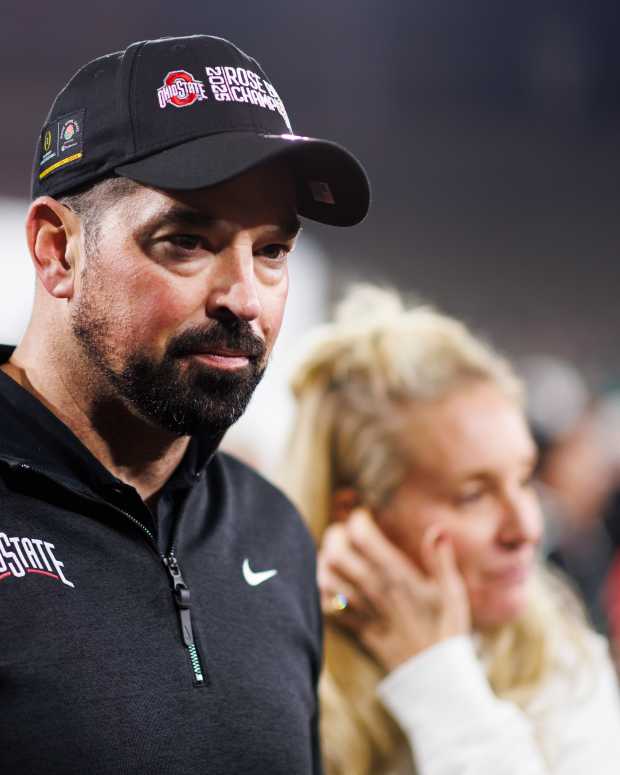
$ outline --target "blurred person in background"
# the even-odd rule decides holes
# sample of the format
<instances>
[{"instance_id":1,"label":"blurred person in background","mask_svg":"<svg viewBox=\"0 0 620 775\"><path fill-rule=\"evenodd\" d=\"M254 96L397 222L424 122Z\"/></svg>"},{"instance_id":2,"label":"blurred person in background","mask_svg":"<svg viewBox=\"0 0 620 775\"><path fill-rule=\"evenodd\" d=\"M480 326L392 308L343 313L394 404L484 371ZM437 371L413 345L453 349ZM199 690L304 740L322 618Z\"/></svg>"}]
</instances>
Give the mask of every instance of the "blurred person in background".
<instances>
[{"instance_id":1,"label":"blurred person in background","mask_svg":"<svg viewBox=\"0 0 620 775\"><path fill-rule=\"evenodd\" d=\"M600 632L608 633L609 624L604 597L605 581L610 569L614 552L614 533L619 514L618 438L620 438L618 416L613 410L613 402L593 395L576 367L560 358L544 355L531 355L519 361L519 371L525 381L527 393L527 416L539 450L539 458L536 470L536 482L546 521L545 553L550 561L559 567L573 581L585 604L592 623Z\"/></svg>"},{"instance_id":2,"label":"blurred person in background","mask_svg":"<svg viewBox=\"0 0 620 775\"><path fill-rule=\"evenodd\" d=\"M605 524L613 546L613 554L603 588L603 606L617 669L620 675L620 392L615 389L603 396L599 413L600 424L611 464L614 484L614 493L607 510Z\"/></svg>"},{"instance_id":3,"label":"blurred person in background","mask_svg":"<svg viewBox=\"0 0 620 775\"><path fill-rule=\"evenodd\" d=\"M326 655L321 687L321 733L328 774L343 775L420 772L426 775L572 775L617 773L620 756L620 711L617 686L605 639L588 629L575 597L535 559L543 528L540 506L532 482L537 453L524 417L522 387L508 363L456 321L426 308L405 309L397 294L362 285L341 304L335 323L322 329L292 378L298 409L286 465L287 489L307 519L320 549L319 583L326 622Z\"/></svg>"}]
</instances>

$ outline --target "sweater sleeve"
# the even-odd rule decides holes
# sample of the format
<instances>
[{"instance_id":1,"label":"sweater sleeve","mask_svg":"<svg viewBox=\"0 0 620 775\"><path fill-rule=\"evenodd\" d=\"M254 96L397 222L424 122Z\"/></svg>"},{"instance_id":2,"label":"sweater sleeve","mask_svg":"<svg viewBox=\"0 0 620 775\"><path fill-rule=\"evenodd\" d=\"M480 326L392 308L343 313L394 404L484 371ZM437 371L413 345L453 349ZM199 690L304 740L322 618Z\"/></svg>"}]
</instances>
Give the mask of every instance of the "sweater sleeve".
<instances>
[{"instance_id":1,"label":"sweater sleeve","mask_svg":"<svg viewBox=\"0 0 620 775\"><path fill-rule=\"evenodd\" d=\"M617 687L609 657L599 648L594 657L595 680L587 697L580 700L553 702L546 703L551 710L545 722L545 732L553 736L553 750L559 753L550 761L544 755L535 721L512 702L500 699L492 692L470 638L463 636L444 641L412 658L388 675L378 686L379 698L400 725L411 746L420 775L583 775L590 772L599 775L617 775L620 770L620 712Z\"/></svg>"}]
</instances>

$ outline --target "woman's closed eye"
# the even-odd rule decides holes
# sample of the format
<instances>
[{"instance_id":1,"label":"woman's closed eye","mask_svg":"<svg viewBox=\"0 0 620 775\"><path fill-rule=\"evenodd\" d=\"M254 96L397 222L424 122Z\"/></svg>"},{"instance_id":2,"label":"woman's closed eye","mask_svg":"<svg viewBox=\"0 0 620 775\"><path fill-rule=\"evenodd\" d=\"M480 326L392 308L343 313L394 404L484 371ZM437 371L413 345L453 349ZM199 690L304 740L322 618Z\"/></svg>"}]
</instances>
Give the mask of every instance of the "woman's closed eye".
<instances>
[{"instance_id":1,"label":"woman's closed eye","mask_svg":"<svg viewBox=\"0 0 620 775\"><path fill-rule=\"evenodd\" d=\"M466 506L480 501L488 492L488 488L483 485L477 485L463 490L456 495L455 500L457 505Z\"/></svg>"}]
</instances>

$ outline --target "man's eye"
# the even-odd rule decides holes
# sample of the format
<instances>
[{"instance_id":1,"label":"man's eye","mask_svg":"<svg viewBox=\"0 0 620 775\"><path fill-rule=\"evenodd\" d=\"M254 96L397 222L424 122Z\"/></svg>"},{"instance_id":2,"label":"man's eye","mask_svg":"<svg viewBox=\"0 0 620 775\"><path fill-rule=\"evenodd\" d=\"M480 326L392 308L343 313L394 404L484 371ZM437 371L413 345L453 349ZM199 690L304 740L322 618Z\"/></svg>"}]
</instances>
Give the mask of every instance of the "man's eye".
<instances>
[{"instance_id":1,"label":"man's eye","mask_svg":"<svg viewBox=\"0 0 620 775\"><path fill-rule=\"evenodd\" d=\"M274 243L265 246L259 249L258 253L273 261L284 259L292 249L287 245Z\"/></svg>"},{"instance_id":2,"label":"man's eye","mask_svg":"<svg viewBox=\"0 0 620 775\"><path fill-rule=\"evenodd\" d=\"M176 234L168 237L167 240L176 247L186 250L191 251L198 249L202 243L202 239L200 236L188 234Z\"/></svg>"}]
</instances>

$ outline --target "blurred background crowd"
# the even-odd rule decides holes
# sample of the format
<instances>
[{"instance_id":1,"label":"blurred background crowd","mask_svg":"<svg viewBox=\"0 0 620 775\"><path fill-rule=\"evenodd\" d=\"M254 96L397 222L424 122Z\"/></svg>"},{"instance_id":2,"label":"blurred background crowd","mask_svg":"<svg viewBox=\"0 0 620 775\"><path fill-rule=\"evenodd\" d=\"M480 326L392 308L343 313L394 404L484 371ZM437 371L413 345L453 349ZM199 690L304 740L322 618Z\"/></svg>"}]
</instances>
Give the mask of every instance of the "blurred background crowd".
<instances>
[{"instance_id":1,"label":"blurred background crowd","mask_svg":"<svg viewBox=\"0 0 620 775\"><path fill-rule=\"evenodd\" d=\"M0 339L9 343L18 341L30 307L33 279L22 236L33 148L52 94L84 61L144 37L202 32L224 36L257 55L282 95L297 133L340 139L365 162L373 187L373 207L367 221L352 231L307 224L300 246L290 260L291 294L284 331L270 370L248 413L231 432L226 444L270 475L280 457L292 409L285 381L299 337L326 316L349 282L362 279L400 288L467 322L513 358L529 389L529 417L541 452L536 476L548 521L544 552L575 581L596 628L620 640L620 304L618 189L620 126L618 20L617 4L602 1L492 3L488 0L461 2L342 0L336 3L242 2L213 3L110 0L100 8L70 1L60 4L14 4L0 26L0 88L2 95L0 205L2 248Z\"/></svg>"}]
</instances>

